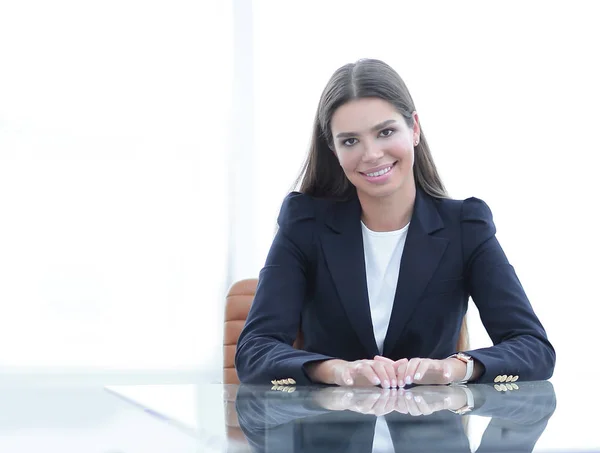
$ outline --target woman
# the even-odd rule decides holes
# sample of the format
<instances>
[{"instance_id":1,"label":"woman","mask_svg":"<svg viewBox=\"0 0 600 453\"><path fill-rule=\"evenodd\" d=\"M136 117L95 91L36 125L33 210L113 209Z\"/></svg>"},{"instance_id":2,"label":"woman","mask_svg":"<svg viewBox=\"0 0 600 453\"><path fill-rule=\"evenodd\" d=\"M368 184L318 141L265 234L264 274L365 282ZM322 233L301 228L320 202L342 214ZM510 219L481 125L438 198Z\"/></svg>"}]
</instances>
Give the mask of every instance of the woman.
<instances>
[{"instance_id":1,"label":"woman","mask_svg":"<svg viewBox=\"0 0 600 453\"><path fill-rule=\"evenodd\" d=\"M326 87L319 102L308 158L302 174L300 191L286 196L278 220L279 228L260 276L255 298L237 345L236 368L242 383L267 384L272 382L297 384L378 385L385 387L402 387L413 384L446 384L454 382L506 382L547 379L554 373L555 353L495 235L495 228L489 207L476 197L461 201L449 199L433 162L412 98L397 72L379 60L360 60L336 70ZM465 351L456 351L461 326L471 295L494 347ZM304 343L302 351L291 347L301 327Z\"/></svg>"}]
</instances>

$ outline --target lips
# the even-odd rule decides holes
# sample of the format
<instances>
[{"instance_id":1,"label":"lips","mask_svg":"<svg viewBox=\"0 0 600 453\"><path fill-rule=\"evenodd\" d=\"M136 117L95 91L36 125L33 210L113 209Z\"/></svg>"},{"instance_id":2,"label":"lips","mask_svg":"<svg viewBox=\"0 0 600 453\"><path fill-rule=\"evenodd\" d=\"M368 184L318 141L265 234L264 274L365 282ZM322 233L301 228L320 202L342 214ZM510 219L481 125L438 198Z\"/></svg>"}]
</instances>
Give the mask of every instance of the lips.
<instances>
[{"instance_id":1,"label":"lips","mask_svg":"<svg viewBox=\"0 0 600 453\"><path fill-rule=\"evenodd\" d=\"M393 162L395 163L391 163L372 168L360 173L366 176L370 177L374 177L381 176L385 174L391 170L392 168L397 162Z\"/></svg>"}]
</instances>

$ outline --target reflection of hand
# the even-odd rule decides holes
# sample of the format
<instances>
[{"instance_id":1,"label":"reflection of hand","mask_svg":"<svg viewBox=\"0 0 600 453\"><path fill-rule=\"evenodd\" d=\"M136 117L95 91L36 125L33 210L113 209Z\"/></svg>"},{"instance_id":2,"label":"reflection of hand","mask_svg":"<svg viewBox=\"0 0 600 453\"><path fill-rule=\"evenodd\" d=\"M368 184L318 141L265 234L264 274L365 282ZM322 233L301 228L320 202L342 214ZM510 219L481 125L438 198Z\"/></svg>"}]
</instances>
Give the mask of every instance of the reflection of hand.
<instances>
[{"instance_id":1,"label":"reflection of hand","mask_svg":"<svg viewBox=\"0 0 600 453\"><path fill-rule=\"evenodd\" d=\"M449 386L420 386L407 390L368 388L346 388L332 387L319 390L314 396L316 403L323 408L334 411L348 410L362 414L385 415L393 412L397 412L413 416L428 415L444 410L456 410L464 406L467 400L465 392L461 387Z\"/></svg>"}]
</instances>

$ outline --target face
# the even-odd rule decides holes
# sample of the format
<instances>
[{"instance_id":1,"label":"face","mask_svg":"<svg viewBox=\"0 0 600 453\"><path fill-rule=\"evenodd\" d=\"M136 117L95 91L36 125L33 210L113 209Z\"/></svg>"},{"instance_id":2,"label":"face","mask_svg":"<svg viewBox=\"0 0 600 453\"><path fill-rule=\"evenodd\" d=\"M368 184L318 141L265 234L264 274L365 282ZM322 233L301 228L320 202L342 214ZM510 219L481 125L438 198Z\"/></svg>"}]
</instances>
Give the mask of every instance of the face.
<instances>
[{"instance_id":1,"label":"face","mask_svg":"<svg viewBox=\"0 0 600 453\"><path fill-rule=\"evenodd\" d=\"M404 118L390 102L377 98L363 98L351 101L339 107L332 116L331 129L335 153L344 172L361 198L373 198L388 197L400 192L414 189L413 165L414 161L414 147L419 138L418 116L413 112L414 126L410 128Z\"/></svg>"}]
</instances>

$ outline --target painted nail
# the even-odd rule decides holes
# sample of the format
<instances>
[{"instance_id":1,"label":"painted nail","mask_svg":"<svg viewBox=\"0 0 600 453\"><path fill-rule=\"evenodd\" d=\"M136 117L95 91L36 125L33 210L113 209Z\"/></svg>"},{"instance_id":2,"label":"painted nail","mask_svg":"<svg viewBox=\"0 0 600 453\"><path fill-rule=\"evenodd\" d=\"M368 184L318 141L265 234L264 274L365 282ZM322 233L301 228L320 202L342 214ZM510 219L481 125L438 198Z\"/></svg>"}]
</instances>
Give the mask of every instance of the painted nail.
<instances>
[{"instance_id":1,"label":"painted nail","mask_svg":"<svg viewBox=\"0 0 600 453\"><path fill-rule=\"evenodd\" d=\"M416 379L414 380L419 380L421 379L421 375L420 373L416 373L414 377Z\"/></svg>"},{"instance_id":2,"label":"painted nail","mask_svg":"<svg viewBox=\"0 0 600 453\"><path fill-rule=\"evenodd\" d=\"M390 385L388 381L383 381L382 387L388 389L389 389Z\"/></svg>"},{"instance_id":3,"label":"painted nail","mask_svg":"<svg viewBox=\"0 0 600 453\"><path fill-rule=\"evenodd\" d=\"M405 379L407 385L413 384L412 383L412 378L409 376L408 375Z\"/></svg>"},{"instance_id":4,"label":"painted nail","mask_svg":"<svg viewBox=\"0 0 600 453\"><path fill-rule=\"evenodd\" d=\"M350 378L346 380L346 384L348 385L352 385L353 383L352 378L351 380Z\"/></svg>"},{"instance_id":5,"label":"painted nail","mask_svg":"<svg viewBox=\"0 0 600 453\"><path fill-rule=\"evenodd\" d=\"M402 380L401 379L398 383L399 387L404 387L405 385L404 381Z\"/></svg>"},{"instance_id":6,"label":"painted nail","mask_svg":"<svg viewBox=\"0 0 600 453\"><path fill-rule=\"evenodd\" d=\"M397 386L397 382L395 379L391 381L391 384L392 388L396 388L398 385Z\"/></svg>"},{"instance_id":7,"label":"painted nail","mask_svg":"<svg viewBox=\"0 0 600 453\"><path fill-rule=\"evenodd\" d=\"M381 384L381 381L377 378L375 378L373 381L374 386L375 385L377 385Z\"/></svg>"}]
</instances>

